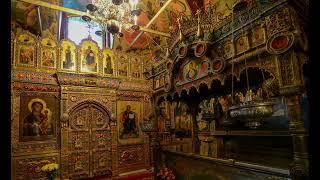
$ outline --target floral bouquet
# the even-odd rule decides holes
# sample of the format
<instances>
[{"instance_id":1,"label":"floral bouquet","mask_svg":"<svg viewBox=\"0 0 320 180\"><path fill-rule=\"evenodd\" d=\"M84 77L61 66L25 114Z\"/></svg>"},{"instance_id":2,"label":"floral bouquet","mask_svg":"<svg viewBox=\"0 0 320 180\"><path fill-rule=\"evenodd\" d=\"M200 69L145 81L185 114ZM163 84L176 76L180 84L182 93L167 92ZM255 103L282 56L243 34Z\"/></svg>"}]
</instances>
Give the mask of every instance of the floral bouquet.
<instances>
[{"instance_id":1,"label":"floral bouquet","mask_svg":"<svg viewBox=\"0 0 320 180\"><path fill-rule=\"evenodd\" d=\"M41 169L42 171L46 173L49 180L54 180L58 175L58 171L59 165L55 163L49 163L51 164L44 165Z\"/></svg>"},{"instance_id":2,"label":"floral bouquet","mask_svg":"<svg viewBox=\"0 0 320 180\"><path fill-rule=\"evenodd\" d=\"M173 174L172 170L168 169L167 167L163 167L162 170L161 168L159 173L157 173L157 177L159 177L159 179L164 180L174 180L175 178L174 174Z\"/></svg>"}]
</instances>

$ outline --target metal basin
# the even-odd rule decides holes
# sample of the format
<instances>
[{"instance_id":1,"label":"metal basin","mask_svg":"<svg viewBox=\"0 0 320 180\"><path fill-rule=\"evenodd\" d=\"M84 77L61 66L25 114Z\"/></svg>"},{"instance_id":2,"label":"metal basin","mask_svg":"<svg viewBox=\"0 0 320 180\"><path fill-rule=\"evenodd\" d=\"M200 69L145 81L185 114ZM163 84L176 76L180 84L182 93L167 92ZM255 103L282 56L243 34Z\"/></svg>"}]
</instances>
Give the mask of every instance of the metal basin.
<instances>
[{"instance_id":1,"label":"metal basin","mask_svg":"<svg viewBox=\"0 0 320 180\"><path fill-rule=\"evenodd\" d=\"M238 119L242 122L244 122L246 127L253 129L256 129L260 127L263 119L268 117L272 115L274 111L275 100L271 100L253 101L249 101L239 105L233 106L232 105L229 109L231 118Z\"/></svg>"}]
</instances>

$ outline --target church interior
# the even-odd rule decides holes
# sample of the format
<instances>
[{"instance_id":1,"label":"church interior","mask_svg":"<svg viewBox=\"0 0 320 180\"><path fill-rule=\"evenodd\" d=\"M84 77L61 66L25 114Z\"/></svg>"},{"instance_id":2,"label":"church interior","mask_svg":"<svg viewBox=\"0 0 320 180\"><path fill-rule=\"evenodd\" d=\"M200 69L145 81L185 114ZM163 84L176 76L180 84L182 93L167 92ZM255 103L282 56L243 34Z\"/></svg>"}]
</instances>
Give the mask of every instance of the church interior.
<instances>
[{"instance_id":1,"label":"church interior","mask_svg":"<svg viewBox=\"0 0 320 180\"><path fill-rule=\"evenodd\" d=\"M309 103L306 88L306 67L309 63L308 28L309 0L11 0L11 173L12 180L76 179L163 180L300 180L309 179L309 159L308 140L310 123L309 118Z\"/></svg>"}]
</instances>

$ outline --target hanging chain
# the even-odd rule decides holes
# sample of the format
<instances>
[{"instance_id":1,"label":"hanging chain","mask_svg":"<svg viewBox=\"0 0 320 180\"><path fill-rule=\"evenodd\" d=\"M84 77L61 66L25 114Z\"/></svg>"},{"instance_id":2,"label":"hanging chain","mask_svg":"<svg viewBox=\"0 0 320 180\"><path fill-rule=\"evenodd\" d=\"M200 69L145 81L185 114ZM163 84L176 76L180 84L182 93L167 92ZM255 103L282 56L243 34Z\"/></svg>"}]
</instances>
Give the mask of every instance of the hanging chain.
<instances>
[{"instance_id":1,"label":"hanging chain","mask_svg":"<svg viewBox=\"0 0 320 180\"><path fill-rule=\"evenodd\" d=\"M231 75L232 81L232 90L231 95L232 99L232 103L233 105L234 97L234 80L233 76L234 68L234 63L232 63L232 71Z\"/></svg>"},{"instance_id":2,"label":"hanging chain","mask_svg":"<svg viewBox=\"0 0 320 180\"><path fill-rule=\"evenodd\" d=\"M264 69L261 69L263 81L262 84L262 86L265 81L266 81L264 73ZM258 54L258 61L262 61L262 59L260 59L260 54ZM267 97L269 100L269 92L266 92Z\"/></svg>"},{"instance_id":3,"label":"hanging chain","mask_svg":"<svg viewBox=\"0 0 320 180\"><path fill-rule=\"evenodd\" d=\"M232 86L231 99L231 103L233 106L234 100L234 81L233 77L234 71L234 63L232 63L232 71L231 73L232 83L231 87ZM233 48L234 48L234 42L233 44L234 38L234 29L233 25L235 24L233 24L234 20L234 14L232 10L232 19L231 23L232 33L232 38L231 40Z\"/></svg>"},{"instance_id":4,"label":"hanging chain","mask_svg":"<svg viewBox=\"0 0 320 180\"><path fill-rule=\"evenodd\" d=\"M265 77L264 73L264 69L261 69L262 74L263 82L266 80ZM260 58L260 54L258 54L258 61L262 61Z\"/></svg>"},{"instance_id":5,"label":"hanging chain","mask_svg":"<svg viewBox=\"0 0 320 180\"><path fill-rule=\"evenodd\" d=\"M250 87L249 82L248 72L247 63L246 51L245 50L244 55L245 66L246 74L247 87L247 91L249 91ZM241 28L242 34L242 39L244 36L244 32L243 28Z\"/></svg>"},{"instance_id":6,"label":"hanging chain","mask_svg":"<svg viewBox=\"0 0 320 180\"><path fill-rule=\"evenodd\" d=\"M249 81L248 72L246 60L245 58L245 64L246 76L247 86L247 90L251 89L250 88Z\"/></svg>"}]
</instances>

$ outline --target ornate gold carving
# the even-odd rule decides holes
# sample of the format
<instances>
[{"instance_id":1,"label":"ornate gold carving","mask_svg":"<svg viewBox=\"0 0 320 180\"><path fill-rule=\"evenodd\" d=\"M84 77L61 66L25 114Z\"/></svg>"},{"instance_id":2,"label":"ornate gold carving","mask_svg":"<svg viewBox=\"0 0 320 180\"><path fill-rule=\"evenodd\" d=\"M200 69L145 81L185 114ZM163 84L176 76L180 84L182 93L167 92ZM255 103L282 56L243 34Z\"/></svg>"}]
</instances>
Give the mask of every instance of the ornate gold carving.
<instances>
[{"instance_id":1,"label":"ornate gold carving","mask_svg":"<svg viewBox=\"0 0 320 180\"><path fill-rule=\"evenodd\" d=\"M276 13L274 13L269 16L265 18L266 27L267 31L267 36L268 38L277 33L289 30L292 26L292 24L290 14L289 7L284 7L286 8L283 8L279 11Z\"/></svg>"},{"instance_id":2,"label":"ornate gold carving","mask_svg":"<svg viewBox=\"0 0 320 180\"><path fill-rule=\"evenodd\" d=\"M140 167L145 165L145 160L144 147L143 145L136 145L134 146L123 146L119 148L119 169L123 169L127 168L132 169L136 169Z\"/></svg>"},{"instance_id":3,"label":"ornate gold carving","mask_svg":"<svg viewBox=\"0 0 320 180\"><path fill-rule=\"evenodd\" d=\"M288 52L284 54L278 56L279 66L280 66L281 84L283 86L287 86L293 84L294 80L292 60L292 53L290 52Z\"/></svg>"},{"instance_id":4,"label":"ornate gold carving","mask_svg":"<svg viewBox=\"0 0 320 180\"><path fill-rule=\"evenodd\" d=\"M42 170L41 172L41 167L47 164L52 163L59 163L59 161L58 154L47 154L43 155L31 156L25 157L27 156L14 157L13 160L13 174L14 172L12 179L41 179L46 177L46 175Z\"/></svg>"}]
</instances>

